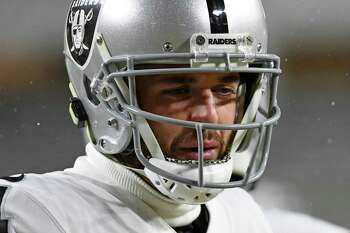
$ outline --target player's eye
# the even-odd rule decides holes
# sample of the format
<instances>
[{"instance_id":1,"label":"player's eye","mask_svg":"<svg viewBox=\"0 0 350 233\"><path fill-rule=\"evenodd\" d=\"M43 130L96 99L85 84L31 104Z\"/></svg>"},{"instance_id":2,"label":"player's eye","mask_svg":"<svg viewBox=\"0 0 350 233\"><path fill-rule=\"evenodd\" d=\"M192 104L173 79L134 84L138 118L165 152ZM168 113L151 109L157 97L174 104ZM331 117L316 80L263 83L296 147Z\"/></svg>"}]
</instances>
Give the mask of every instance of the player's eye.
<instances>
[{"instance_id":1,"label":"player's eye","mask_svg":"<svg viewBox=\"0 0 350 233\"><path fill-rule=\"evenodd\" d=\"M218 86L212 89L213 93L220 96L231 97L235 95L236 95L237 91L236 93L236 88L229 86Z\"/></svg>"}]
</instances>

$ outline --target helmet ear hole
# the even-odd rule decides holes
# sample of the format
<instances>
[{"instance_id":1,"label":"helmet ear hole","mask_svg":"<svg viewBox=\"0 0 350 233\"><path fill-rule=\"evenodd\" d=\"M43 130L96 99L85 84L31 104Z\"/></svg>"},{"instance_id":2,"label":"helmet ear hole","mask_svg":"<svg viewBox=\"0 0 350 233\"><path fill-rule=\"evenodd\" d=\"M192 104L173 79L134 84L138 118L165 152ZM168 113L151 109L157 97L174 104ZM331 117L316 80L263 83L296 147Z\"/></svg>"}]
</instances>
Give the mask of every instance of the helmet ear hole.
<instances>
[{"instance_id":1,"label":"helmet ear hole","mask_svg":"<svg viewBox=\"0 0 350 233\"><path fill-rule=\"evenodd\" d=\"M84 74L83 78L83 82L86 94L88 98L88 99L93 105L97 106L101 103L100 102L96 95L92 93L90 85L91 83L90 79Z\"/></svg>"}]
</instances>

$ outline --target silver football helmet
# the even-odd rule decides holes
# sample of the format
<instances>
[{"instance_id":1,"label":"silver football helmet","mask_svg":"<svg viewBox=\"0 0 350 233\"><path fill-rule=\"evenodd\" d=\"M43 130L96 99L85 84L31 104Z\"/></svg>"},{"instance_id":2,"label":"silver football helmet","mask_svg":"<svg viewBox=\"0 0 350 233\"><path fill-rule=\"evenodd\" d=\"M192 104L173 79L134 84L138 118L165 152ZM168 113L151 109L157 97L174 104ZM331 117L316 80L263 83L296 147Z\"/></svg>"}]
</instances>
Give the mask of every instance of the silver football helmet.
<instances>
[{"instance_id":1,"label":"silver football helmet","mask_svg":"<svg viewBox=\"0 0 350 233\"><path fill-rule=\"evenodd\" d=\"M139 167L124 165L145 177L162 193L177 202L195 204L207 202L225 188L239 187L254 182L261 177L266 165L268 157L272 130L280 116L280 110L276 101L278 76L281 72L279 56L267 53L267 33L264 11L260 0L193 0L189 1L177 0L73 0L67 17L64 47L67 68L70 80L70 88L73 95L70 106L71 115L76 124L86 130L89 139L101 153L117 161L119 157L136 156L143 166ZM250 81L241 83L239 94L245 98L243 111L240 117L234 124L219 124L208 122L197 122L167 117L140 109L136 93L136 79L154 75L202 73L205 72L238 73ZM153 121L191 128L197 133L198 160L184 160L174 159L164 153L148 122ZM234 136L227 154L221 160L209 161L204 159L203 133L207 130L231 130ZM147 68L153 64L158 64L153 68ZM180 64L183 66L175 66L171 64Z\"/></svg>"}]
</instances>

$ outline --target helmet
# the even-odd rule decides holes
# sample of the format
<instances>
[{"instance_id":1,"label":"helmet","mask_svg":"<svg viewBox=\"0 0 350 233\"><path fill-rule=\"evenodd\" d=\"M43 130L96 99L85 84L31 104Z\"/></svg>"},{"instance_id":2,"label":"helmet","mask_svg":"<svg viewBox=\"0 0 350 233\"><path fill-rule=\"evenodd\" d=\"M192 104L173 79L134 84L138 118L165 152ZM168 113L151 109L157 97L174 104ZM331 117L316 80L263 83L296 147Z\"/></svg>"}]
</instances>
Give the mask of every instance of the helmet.
<instances>
[{"instance_id":1,"label":"helmet","mask_svg":"<svg viewBox=\"0 0 350 233\"><path fill-rule=\"evenodd\" d=\"M78 126L84 128L87 133L89 141L104 155L116 160L120 157L126 158L136 156L143 166L137 167L126 164L126 166L145 177L162 193L177 202L195 204L204 203L216 196L223 189L243 186L254 182L260 178L265 168L269 152L272 130L280 116L280 110L276 101L278 76L281 72L279 56L267 53L267 33L264 11L260 0L206 0L177 1L171 0L74 0L70 7L66 23L64 50L72 95L70 109L73 119ZM242 110L234 124L220 124L209 122L191 121L164 116L141 109L138 103L136 84L137 78L155 75L204 73L202 72L225 73L239 73L248 80L241 83L237 93L245 99ZM148 121L192 128L196 134L199 157L195 160L178 160L165 155ZM206 130L232 130L234 136L227 154L221 160L210 161L204 159L204 135Z\"/></svg>"}]
</instances>

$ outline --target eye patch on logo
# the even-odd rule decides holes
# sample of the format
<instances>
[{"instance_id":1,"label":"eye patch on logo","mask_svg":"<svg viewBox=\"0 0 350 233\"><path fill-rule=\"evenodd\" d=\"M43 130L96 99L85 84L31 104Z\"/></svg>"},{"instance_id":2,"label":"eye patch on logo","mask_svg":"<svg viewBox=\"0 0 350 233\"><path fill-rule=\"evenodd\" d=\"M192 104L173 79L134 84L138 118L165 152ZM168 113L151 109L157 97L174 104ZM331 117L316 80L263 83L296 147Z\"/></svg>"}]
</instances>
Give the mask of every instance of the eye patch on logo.
<instances>
[{"instance_id":1,"label":"eye patch on logo","mask_svg":"<svg viewBox=\"0 0 350 233\"><path fill-rule=\"evenodd\" d=\"M84 66L90 54L93 39L97 21L99 13L101 6L100 0L73 0L68 16L67 21L67 41L72 58L81 66Z\"/></svg>"}]
</instances>

